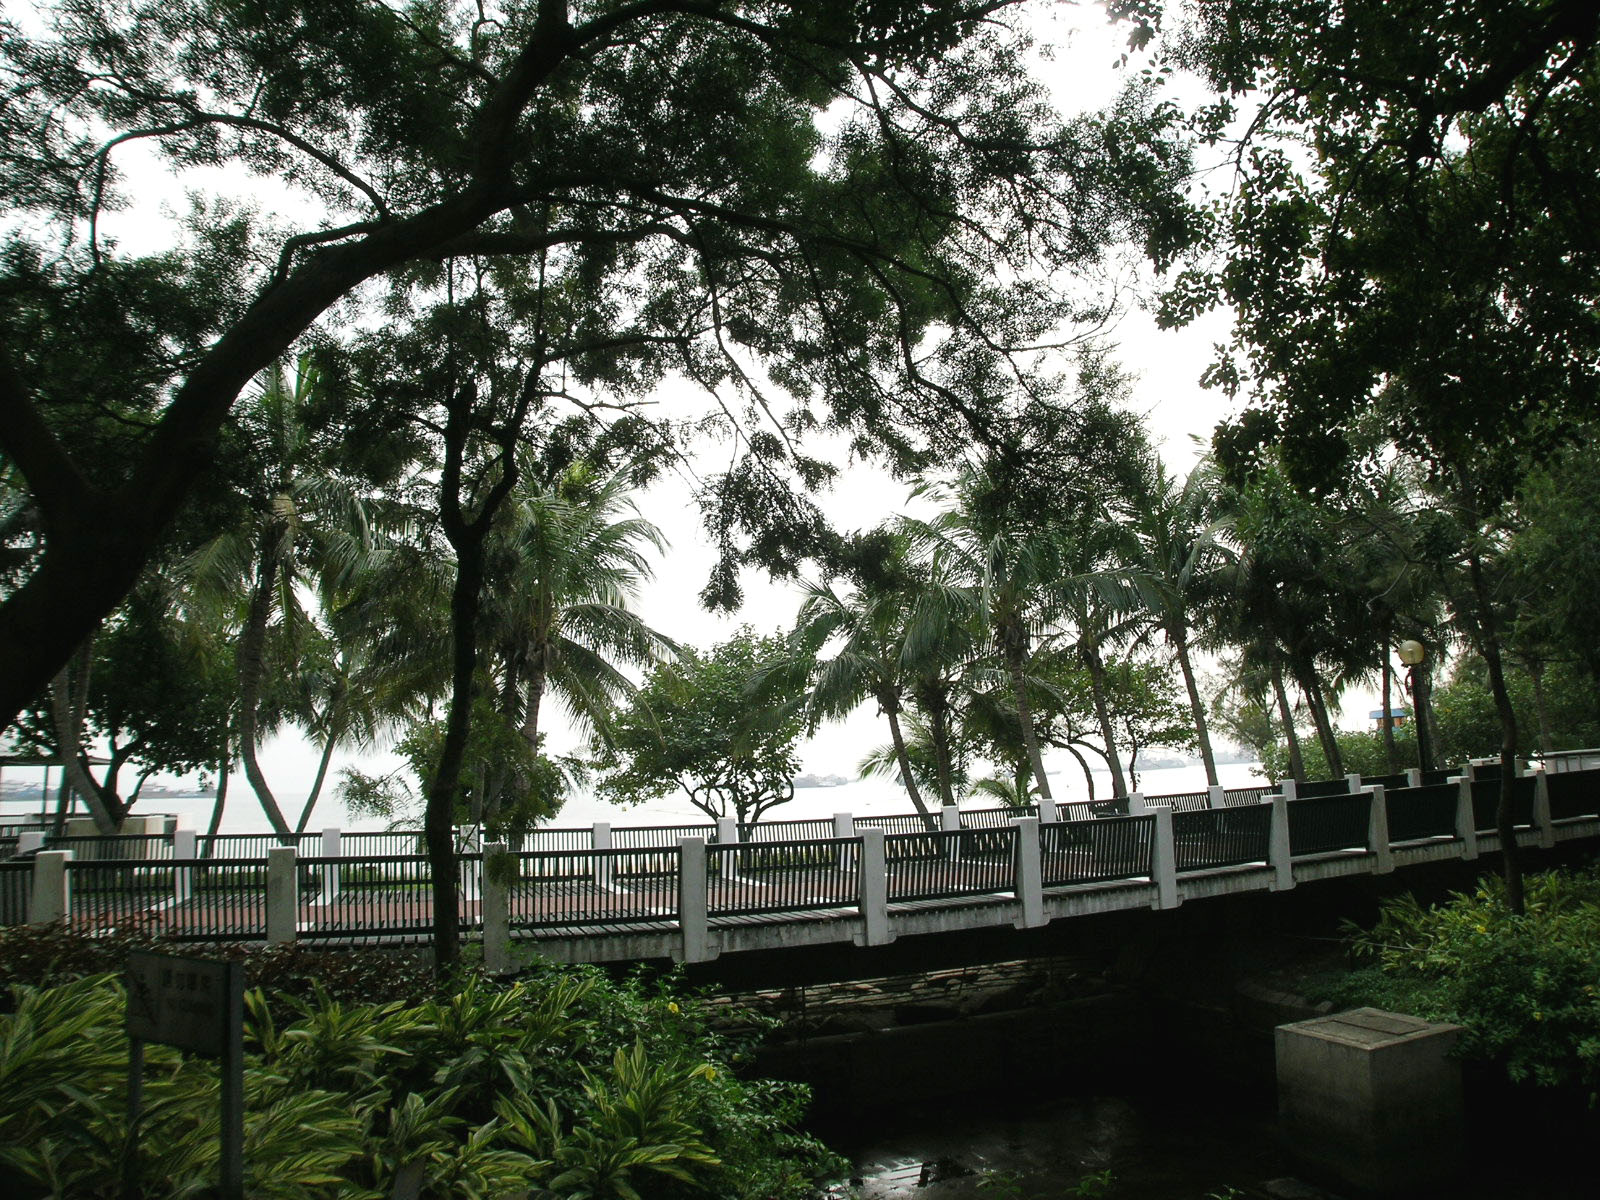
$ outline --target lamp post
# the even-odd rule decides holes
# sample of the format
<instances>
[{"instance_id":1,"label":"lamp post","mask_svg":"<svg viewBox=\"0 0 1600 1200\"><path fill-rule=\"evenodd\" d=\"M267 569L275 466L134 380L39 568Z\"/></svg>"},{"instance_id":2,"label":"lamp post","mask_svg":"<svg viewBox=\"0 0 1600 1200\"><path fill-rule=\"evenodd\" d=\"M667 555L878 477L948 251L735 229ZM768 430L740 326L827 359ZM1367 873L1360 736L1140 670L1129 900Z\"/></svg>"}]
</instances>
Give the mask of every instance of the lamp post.
<instances>
[{"instance_id":1,"label":"lamp post","mask_svg":"<svg viewBox=\"0 0 1600 1200\"><path fill-rule=\"evenodd\" d=\"M1432 748L1429 737L1427 708L1429 691L1426 671L1423 667L1427 654L1425 645L1418 640L1408 639L1398 644L1397 651L1400 659L1408 668L1408 685L1412 694L1420 768L1426 770L1433 768Z\"/></svg>"}]
</instances>

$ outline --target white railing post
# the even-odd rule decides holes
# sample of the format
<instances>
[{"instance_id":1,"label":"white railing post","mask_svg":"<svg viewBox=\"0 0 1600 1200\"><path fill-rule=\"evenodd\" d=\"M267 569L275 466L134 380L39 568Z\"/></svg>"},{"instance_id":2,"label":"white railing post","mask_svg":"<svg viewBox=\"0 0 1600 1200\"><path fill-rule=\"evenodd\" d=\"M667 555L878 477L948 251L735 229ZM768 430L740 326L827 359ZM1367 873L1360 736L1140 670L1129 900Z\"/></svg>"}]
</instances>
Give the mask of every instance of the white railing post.
<instances>
[{"instance_id":1,"label":"white railing post","mask_svg":"<svg viewBox=\"0 0 1600 1200\"><path fill-rule=\"evenodd\" d=\"M1479 855L1478 843L1472 797L1472 776L1469 770L1458 779L1458 792L1456 816L1456 836L1461 843L1461 857L1465 860L1476 860Z\"/></svg>"},{"instance_id":2,"label":"white railing post","mask_svg":"<svg viewBox=\"0 0 1600 1200\"><path fill-rule=\"evenodd\" d=\"M1532 812L1533 823L1538 833L1540 847L1548 850L1555 846L1556 840L1545 773L1541 770L1532 772L1535 779Z\"/></svg>"},{"instance_id":3,"label":"white railing post","mask_svg":"<svg viewBox=\"0 0 1600 1200\"><path fill-rule=\"evenodd\" d=\"M47 924L67 919L71 912L71 887L66 865L73 857L73 851L45 851L37 852L33 861L32 886L28 917L30 924Z\"/></svg>"},{"instance_id":4,"label":"white railing post","mask_svg":"<svg viewBox=\"0 0 1600 1200\"><path fill-rule=\"evenodd\" d=\"M1034 928L1046 924L1043 901L1041 850L1041 821L1034 817L1011 818L1011 823L1016 829L1015 894L1020 904L1019 928Z\"/></svg>"},{"instance_id":5,"label":"white railing post","mask_svg":"<svg viewBox=\"0 0 1600 1200\"><path fill-rule=\"evenodd\" d=\"M862 842L858 903L864 927L858 941L859 945L872 946L887 944L892 940L888 916L887 868L884 829L870 827L860 830Z\"/></svg>"},{"instance_id":6,"label":"white railing post","mask_svg":"<svg viewBox=\"0 0 1600 1200\"><path fill-rule=\"evenodd\" d=\"M45 831L37 829L19 831L18 840L15 852L18 856L39 851L45 846Z\"/></svg>"},{"instance_id":7,"label":"white railing post","mask_svg":"<svg viewBox=\"0 0 1600 1200\"><path fill-rule=\"evenodd\" d=\"M1226 807L1226 793L1221 784L1207 786L1207 804L1210 809L1222 809Z\"/></svg>"},{"instance_id":8,"label":"white railing post","mask_svg":"<svg viewBox=\"0 0 1600 1200\"><path fill-rule=\"evenodd\" d=\"M706 839L699 836L679 839L678 909L681 940L680 961L690 963L710 960L708 910Z\"/></svg>"},{"instance_id":9,"label":"white railing post","mask_svg":"<svg viewBox=\"0 0 1600 1200\"><path fill-rule=\"evenodd\" d=\"M1384 788L1380 785L1374 785L1370 790L1369 818L1367 839L1369 849L1374 855L1373 874L1387 874L1393 872L1394 866L1387 814L1387 801Z\"/></svg>"},{"instance_id":10,"label":"white railing post","mask_svg":"<svg viewBox=\"0 0 1600 1200\"><path fill-rule=\"evenodd\" d=\"M483 867L480 914L482 919L484 966L491 975L507 974L512 970L509 930L509 889L499 877L499 871L504 869L503 865L497 869L494 864L510 861L500 858L508 852L504 842L488 842L483 846Z\"/></svg>"},{"instance_id":11,"label":"white railing post","mask_svg":"<svg viewBox=\"0 0 1600 1200\"><path fill-rule=\"evenodd\" d=\"M1038 818L1042 824L1061 820L1058 802L1053 799L1040 798L1038 802Z\"/></svg>"},{"instance_id":12,"label":"white railing post","mask_svg":"<svg viewBox=\"0 0 1600 1200\"><path fill-rule=\"evenodd\" d=\"M1419 768L1410 768L1405 771L1407 782L1407 787L1415 788L1423 786L1422 781L1422 770Z\"/></svg>"},{"instance_id":13,"label":"white railing post","mask_svg":"<svg viewBox=\"0 0 1600 1200\"><path fill-rule=\"evenodd\" d=\"M268 943L289 943L294 941L297 929L299 904L297 870L297 852L293 846L276 846L267 851L266 922Z\"/></svg>"},{"instance_id":14,"label":"white railing post","mask_svg":"<svg viewBox=\"0 0 1600 1200\"><path fill-rule=\"evenodd\" d=\"M1272 807L1269 828L1268 859L1274 874L1269 890L1284 891L1292 889L1295 885L1292 862L1292 853L1289 824L1288 801L1283 795L1274 795L1267 798Z\"/></svg>"},{"instance_id":15,"label":"white railing post","mask_svg":"<svg viewBox=\"0 0 1600 1200\"><path fill-rule=\"evenodd\" d=\"M1298 799L1298 782L1292 777L1280 780L1279 793L1287 800L1292 801Z\"/></svg>"},{"instance_id":16,"label":"white railing post","mask_svg":"<svg viewBox=\"0 0 1600 1200\"><path fill-rule=\"evenodd\" d=\"M738 844L741 840L738 818L725 816L717 818L716 825L716 839L719 844L726 845Z\"/></svg>"},{"instance_id":17,"label":"white railing post","mask_svg":"<svg viewBox=\"0 0 1600 1200\"><path fill-rule=\"evenodd\" d=\"M855 825L852 813L835 813L833 817L833 836L838 839L850 839L855 837ZM838 869L842 871L850 870L854 866L855 858L853 847L841 846L838 853Z\"/></svg>"},{"instance_id":18,"label":"white railing post","mask_svg":"<svg viewBox=\"0 0 1600 1200\"><path fill-rule=\"evenodd\" d=\"M1147 810L1145 798L1142 792L1135 791L1128 795L1128 815L1143 815Z\"/></svg>"},{"instance_id":19,"label":"white railing post","mask_svg":"<svg viewBox=\"0 0 1600 1200\"><path fill-rule=\"evenodd\" d=\"M610 855L597 853L592 856L593 879L597 889L610 890L613 886L614 857ZM612 828L608 822L597 822L592 825L591 838L591 850L596 851L610 851L613 845Z\"/></svg>"},{"instance_id":20,"label":"white railing post","mask_svg":"<svg viewBox=\"0 0 1600 1200\"><path fill-rule=\"evenodd\" d=\"M1345 779L1347 791L1351 794L1356 794L1363 790L1363 785L1362 776L1358 773L1347 773Z\"/></svg>"},{"instance_id":21,"label":"white railing post","mask_svg":"<svg viewBox=\"0 0 1600 1200\"><path fill-rule=\"evenodd\" d=\"M1152 841L1151 878L1156 888L1156 897L1152 907L1158 909L1169 909L1177 907L1180 901L1177 885L1175 843L1171 809L1166 807L1156 807L1149 810L1154 817L1154 836Z\"/></svg>"},{"instance_id":22,"label":"white railing post","mask_svg":"<svg viewBox=\"0 0 1600 1200\"><path fill-rule=\"evenodd\" d=\"M341 874L340 865L335 862L323 866L321 882L321 901L324 905L333 903L338 897L341 889ZM321 843L320 852L321 857L333 859L342 857L342 831L338 828L326 828L321 831L320 839Z\"/></svg>"},{"instance_id":23,"label":"white railing post","mask_svg":"<svg viewBox=\"0 0 1600 1200\"><path fill-rule=\"evenodd\" d=\"M956 805L943 805L940 810L940 828L944 831L956 831L961 829L960 811Z\"/></svg>"},{"instance_id":24,"label":"white railing post","mask_svg":"<svg viewBox=\"0 0 1600 1200\"><path fill-rule=\"evenodd\" d=\"M173 831L174 889L174 903L183 904L192 898L193 880L193 869L190 865L197 857L197 832L191 829L177 829Z\"/></svg>"}]
</instances>

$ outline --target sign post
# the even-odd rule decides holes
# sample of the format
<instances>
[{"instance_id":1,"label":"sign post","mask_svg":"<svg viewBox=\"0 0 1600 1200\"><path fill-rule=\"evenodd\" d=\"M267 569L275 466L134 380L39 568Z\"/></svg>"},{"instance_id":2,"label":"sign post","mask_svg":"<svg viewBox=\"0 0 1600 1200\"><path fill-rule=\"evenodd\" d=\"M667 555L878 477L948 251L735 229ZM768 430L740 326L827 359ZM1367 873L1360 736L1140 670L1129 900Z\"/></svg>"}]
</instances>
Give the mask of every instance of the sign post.
<instances>
[{"instance_id":1,"label":"sign post","mask_svg":"<svg viewBox=\"0 0 1600 1200\"><path fill-rule=\"evenodd\" d=\"M128 1166L130 1182L137 1177L137 1131L142 1101L144 1042L153 1041L221 1060L221 1197L225 1200L243 1200L243 968L240 964L135 951L128 956L126 1025L130 1041L129 1088L129 1127L135 1142Z\"/></svg>"}]
</instances>

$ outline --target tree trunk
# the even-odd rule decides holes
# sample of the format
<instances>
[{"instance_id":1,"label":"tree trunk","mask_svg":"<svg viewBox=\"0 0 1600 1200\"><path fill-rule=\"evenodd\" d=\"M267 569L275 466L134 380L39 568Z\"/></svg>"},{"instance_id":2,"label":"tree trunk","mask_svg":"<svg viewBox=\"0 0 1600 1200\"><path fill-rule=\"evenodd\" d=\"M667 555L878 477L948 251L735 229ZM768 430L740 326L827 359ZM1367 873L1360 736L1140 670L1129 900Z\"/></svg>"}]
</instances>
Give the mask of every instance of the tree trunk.
<instances>
[{"instance_id":1,"label":"tree trunk","mask_svg":"<svg viewBox=\"0 0 1600 1200\"><path fill-rule=\"evenodd\" d=\"M1302 752L1284 682L1282 667L1275 660L1272 667L1272 683L1289 750L1291 776L1298 782L1306 781L1306 771Z\"/></svg>"},{"instance_id":2,"label":"tree trunk","mask_svg":"<svg viewBox=\"0 0 1600 1200\"><path fill-rule=\"evenodd\" d=\"M453 838L454 817L466 747L469 739L476 660L476 623L480 606L483 575L481 540L464 539L457 547L457 576L451 597L452 653L452 685L440 758L427 794L424 827L432 878L435 969L446 974L460 958L460 941L455 848Z\"/></svg>"},{"instance_id":3,"label":"tree trunk","mask_svg":"<svg viewBox=\"0 0 1600 1200\"><path fill-rule=\"evenodd\" d=\"M1184 679L1195 724L1199 747L1206 773L1208 785L1215 786L1220 783L1204 708L1189 655L1186 631L1180 625L1176 631L1168 630L1168 636L1172 641Z\"/></svg>"},{"instance_id":4,"label":"tree trunk","mask_svg":"<svg viewBox=\"0 0 1600 1200\"><path fill-rule=\"evenodd\" d=\"M1476 606L1479 648L1488 670L1490 685L1502 731L1501 758L1501 784L1496 813L1496 826L1500 841L1508 907L1520 916L1525 908L1523 874L1514 825L1514 800L1518 731L1516 718L1505 679L1495 616L1478 555L1475 550L1467 558Z\"/></svg>"},{"instance_id":5,"label":"tree trunk","mask_svg":"<svg viewBox=\"0 0 1600 1200\"><path fill-rule=\"evenodd\" d=\"M1090 803L1094 802L1096 795L1095 786L1090 766L1087 761L1075 746L1068 744L1065 748L1073 756L1080 766L1085 778L1087 799Z\"/></svg>"},{"instance_id":6,"label":"tree trunk","mask_svg":"<svg viewBox=\"0 0 1600 1200\"><path fill-rule=\"evenodd\" d=\"M926 805L915 780L899 718L899 704L893 695L879 695L880 704L889 723L892 741L903 784L915 808L922 817L930 830L937 828L933 817Z\"/></svg>"},{"instance_id":7,"label":"tree trunk","mask_svg":"<svg viewBox=\"0 0 1600 1200\"><path fill-rule=\"evenodd\" d=\"M1010 664L1021 735L1026 749L1030 766L1034 773L1039 794L1044 801L1053 799L1045 772L1030 705L1027 697L1022 658L1014 655Z\"/></svg>"},{"instance_id":8,"label":"tree trunk","mask_svg":"<svg viewBox=\"0 0 1600 1200\"><path fill-rule=\"evenodd\" d=\"M276 530L270 527L263 536L255 586L252 590L246 623L240 634L238 649L239 693L239 746L245 774L275 834L284 845L292 844L291 831L268 785L257 758L259 705L265 641L279 565Z\"/></svg>"},{"instance_id":9,"label":"tree trunk","mask_svg":"<svg viewBox=\"0 0 1600 1200\"><path fill-rule=\"evenodd\" d=\"M1129 794L1116 744L1114 729L1106 698L1104 665L1097 651L1091 648L1079 648L1090 676L1092 698L1099 726L1106 749L1106 758L1111 775L1114 796L1124 796Z\"/></svg>"},{"instance_id":10,"label":"tree trunk","mask_svg":"<svg viewBox=\"0 0 1600 1200\"><path fill-rule=\"evenodd\" d=\"M1380 723L1385 751L1386 773L1393 775L1397 770L1397 751L1396 742L1391 714L1393 709L1393 684L1392 669L1388 648L1389 640L1387 629L1383 644L1383 654L1381 665L1382 708L1383 712Z\"/></svg>"},{"instance_id":11,"label":"tree trunk","mask_svg":"<svg viewBox=\"0 0 1600 1200\"><path fill-rule=\"evenodd\" d=\"M1345 774L1341 755L1315 670L1307 664L1293 664L1294 673L1312 717L1320 745L1324 753L1329 777L1335 779L1342 778Z\"/></svg>"},{"instance_id":12,"label":"tree trunk","mask_svg":"<svg viewBox=\"0 0 1600 1200\"><path fill-rule=\"evenodd\" d=\"M1535 658L1527 665L1532 685L1536 716L1539 729L1539 740L1541 755L1548 756L1553 746L1543 684L1545 664L1542 660Z\"/></svg>"},{"instance_id":13,"label":"tree trunk","mask_svg":"<svg viewBox=\"0 0 1600 1200\"><path fill-rule=\"evenodd\" d=\"M127 810L114 792L107 792L93 778L83 757L81 708L71 686L72 669L69 664L58 672L50 688L50 712L59 755L62 759L64 779L86 801L98 833L107 837L116 833Z\"/></svg>"},{"instance_id":14,"label":"tree trunk","mask_svg":"<svg viewBox=\"0 0 1600 1200\"><path fill-rule=\"evenodd\" d=\"M219 756L217 791L201 857L212 857L214 843L219 831L223 816L227 796L232 757L230 749L228 732L224 730L221 749Z\"/></svg>"},{"instance_id":15,"label":"tree trunk","mask_svg":"<svg viewBox=\"0 0 1600 1200\"><path fill-rule=\"evenodd\" d=\"M307 827L324 785L331 758L338 739L336 734L330 732L325 742L312 788L303 807L296 825L296 834L303 834Z\"/></svg>"}]
</instances>

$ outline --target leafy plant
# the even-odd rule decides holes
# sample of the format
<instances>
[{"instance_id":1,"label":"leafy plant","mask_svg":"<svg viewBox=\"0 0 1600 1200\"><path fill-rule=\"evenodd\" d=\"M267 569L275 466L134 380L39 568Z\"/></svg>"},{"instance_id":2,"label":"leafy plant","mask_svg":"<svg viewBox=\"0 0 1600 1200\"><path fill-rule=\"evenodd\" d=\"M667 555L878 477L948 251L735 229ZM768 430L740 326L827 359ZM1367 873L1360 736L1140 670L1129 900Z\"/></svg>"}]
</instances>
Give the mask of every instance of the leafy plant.
<instances>
[{"instance_id":1,"label":"leafy plant","mask_svg":"<svg viewBox=\"0 0 1600 1200\"><path fill-rule=\"evenodd\" d=\"M1600 869L1583 872L1554 871L1527 877L1525 914L1516 915L1506 901L1504 883L1488 878L1472 894L1460 894L1429 908L1408 895L1386 902L1372 930L1350 929L1352 953L1367 964L1334 990L1337 1000L1402 1009L1428 1019L1462 1024L1461 1053L1502 1063L1510 1079L1548 1086L1579 1084L1593 1091L1600 1089Z\"/></svg>"}]
</instances>

